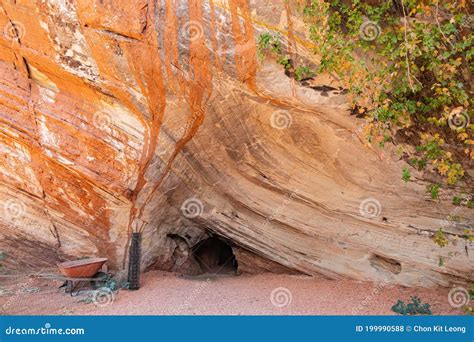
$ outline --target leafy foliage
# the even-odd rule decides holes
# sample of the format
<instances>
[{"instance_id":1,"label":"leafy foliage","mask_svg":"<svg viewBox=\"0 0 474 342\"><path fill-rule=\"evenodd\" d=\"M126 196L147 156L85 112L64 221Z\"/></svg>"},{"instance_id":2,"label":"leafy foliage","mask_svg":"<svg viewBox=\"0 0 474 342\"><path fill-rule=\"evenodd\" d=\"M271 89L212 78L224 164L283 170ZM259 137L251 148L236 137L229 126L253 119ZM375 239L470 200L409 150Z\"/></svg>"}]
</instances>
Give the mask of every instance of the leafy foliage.
<instances>
[{"instance_id":1,"label":"leafy foliage","mask_svg":"<svg viewBox=\"0 0 474 342\"><path fill-rule=\"evenodd\" d=\"M433 239L433 241L441 247L444 247L448 245L449 244L449 240L446 237L442 229L441 228L434 234Z\"/></svg>"},{"instance_id":2,"label":"leafy foliage","mask_svg":"<svg viewBox=\"0 0 474 342\"><path fill-rule=\"evenodd\" d=\"M468 3L464 1L410 0L347 1L343 0L309 0L303 10L315 52L320 58L320 63L315 73L327 72L337 76L347 92L353 107L366 115L365 134L368 142L377 142L383 147L387 140L401 145L410 165L419 170L424 170L438 175L447 186L459 185L459 181L467 182L465 169L474 160L474 126L471 122L474 114L473 103L474 38L471 33L474 26ZM271 47L283 56L282 45L274 43L274 39L264 34L259 41L259 47ZM299 66L295 75L296 80L303 78L304 66ZM404 170L403 179L407 182L408 174Z\"/></svg>"},{"instance_id":3,"label":"leafy foliage","mask_svg":"<svg viewBox=\"0 0 474 342\"><path fill-rule=\"evenodd\" d=\"M283 54L281 41L279 37L268 32L265 32L260 35L258 40L257 49L258 58L263 59L265 56L266 52L270 51L277 56L278 63L284 66L289 63L289 57Z\"/></svg>"},{"instance_id":4,"label":"leafy foliage","mask_svg":"<svg viewBox=\"0 0 474 342\"><path fill-rule=\"evenodd\" d=\"M105 280L104 286L108 288L112 291L118 291L118 285L116 280L109 276L107 276Z\"/></svg>"},{"instance_id":5,"label":"leafy foliage","mask_svg":"<svg viewBox=\"0 0 474 342\"><path fill-rule=\"evenodd\" d=\"M257 48L257 53L260 59L264 59L265 55L269 53L273 54L276 58L277 63L283 66L285 70L289 70L291 75L298 81L300 81L306 78L313 76L314 72L307 66L300 66L294 67L293 62L290 58L288 54L284 53L282 44L279 36L267 32L260 34L258 41Z\"/></svg>"},{"instance_id":6,"label":"leafy foliage","mask_svg":"<svg viewBox=\"0 0 474 342\"><path fill-rule=\"evenodd\" d=\"M299 81L306 77L310 77L314 74L312 70L309 67L305 66L300 66L295 69L295 79Z\"/></svg>"},{"instance_id":7,"label":"leafy foliage","mask_svg":"<svg viewBox=\"0 0 474 342\"><path fill-rule=\"evenodd\" d=\"M0 251L0 261L1 261L5 260L6 256L6 253L2 251ZM2 263L0 263L0 268L3 267Z\"/></svg>"},{"instance_id":8,"label":"leafy foliage","mask_svg":"<svg viewBox=\"0 0 474 342\"><path fill-rule=\"evenodd\" d=\"M411 174L409 169L405 167L402 170L402 179L406 182L410 181L411 177Z\"/></svg>"},{"instance_id":9,"label":"leafy foliage","mask_svg":"<svg viewBox=\"0 0 474 342\"><path fill-rule=\"evenodd\" d=\"M404 315L418 315L416 314L425 315L433 315L430 308L430 304L424 303L426 304L421 304L421 299L416 296L411 297L412 302L407 304L400 300L398 300L396 304L392 307L392 311L399 314Z\"/></svg>"},{"instance_id":10,"label":"leafy foliage","mask_svg":"<svg viewBox=\"0 0 474 342\"><path fill-rule=\"evenodd\" d=\"M282 53L282 49L280 39L276 36L267 32L262 34L259 37L257 48L258 48L258 54L260 58L263 58L266 50L270 49L273 53L279 55Z\"/></svg>"},{"instance_id":11,"label":"leafy foliage","mask_svg":"<svg viewBox=\"0 0 474 342\"><path fill-rule=\"evenodd\" d=\"M439 267L443 267L445 263L445 259L444 258L440 256L438 260L438 265Z\"/></svg>"},{"instance_id":12,"label":"leafy foliage","mask_svg":"<svg viewBox=\"0 0 474 342\"><path fill-rule=\"evenodd\" d=\"M439 197L439 191L441 187L441 185L437 183L436 184L432 184L428 186L428 191L432 199L438 199Z\"/></svg>"},{"instance_id":13,"label":"leafy foliage","mask_svg":"<svg viewBox=\"0 0 474 342\"><path fill-rule=\"evenodd\" d=\"M464 229L463 234L459 236L464 239L465 239L470 242L474 242L474 230L466 229Z\"/></svg>"},{"instance_id":14,"label":"leafy foliage","mask_svg":"<svg viewBox=\"0 0 474 342\"><path fill-rule=\"evenodd\" d=\"M472 284L469 290L470 301L474 301L474 284ZM474 315L474 307L470 306L466 306L465 309L465 311L467 314Z\"/></svg>"}]
</instances>

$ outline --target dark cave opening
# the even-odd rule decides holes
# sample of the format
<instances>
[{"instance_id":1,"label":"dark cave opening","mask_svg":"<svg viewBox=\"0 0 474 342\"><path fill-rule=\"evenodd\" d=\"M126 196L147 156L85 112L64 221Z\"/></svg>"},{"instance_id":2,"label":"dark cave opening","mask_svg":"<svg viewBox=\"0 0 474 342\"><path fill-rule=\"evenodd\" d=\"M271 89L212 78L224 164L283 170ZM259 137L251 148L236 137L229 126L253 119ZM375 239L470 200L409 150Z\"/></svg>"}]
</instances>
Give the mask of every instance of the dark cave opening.
<instances>
[{"instance_id":1,"label":"dark cave opening","mask_svg":"<svg viewBox=\"0 0 474 342\"><path fill-rule=\"evenodd\" d=\"M230 245L224 241L216 237L210 237L198 243L193 249L195 258L201 267L202 273L225 274L237 274L238 264L235 256Z\"/></svg>"}]
</instances>

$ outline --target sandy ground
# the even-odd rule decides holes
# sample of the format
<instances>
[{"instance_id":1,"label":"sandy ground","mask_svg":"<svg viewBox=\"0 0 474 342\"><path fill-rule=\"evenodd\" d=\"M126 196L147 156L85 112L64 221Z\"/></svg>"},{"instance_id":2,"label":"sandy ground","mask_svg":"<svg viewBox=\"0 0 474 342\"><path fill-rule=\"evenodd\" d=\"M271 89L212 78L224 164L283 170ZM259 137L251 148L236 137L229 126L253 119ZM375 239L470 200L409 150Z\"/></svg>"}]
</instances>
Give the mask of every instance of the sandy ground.
<instances>
[{"instance_id":1,"label":"sandy ground","mask_svg":"<svg viewBox=\"0 0 474 342\"><path fill-rule=\"evenodd\" d=\"M142 288L137 291L121 290L117 293L84 291L74 298L57 288L62 284L57 281L32 278L10 279L9 283L0 283L0 314L41 315L349 315L353 314L370 315L395 314L391 311L391 307L399 298L407 303L414 294L430 304L434 315L447 314L462 314L462 310L451 307L448 301L448 289L405 288L398 286L349 281L334 281L303 276L281 275L270 274L252 275L184 278L172 273L153 271L142 275Z\"/></svg>"}]
</instances>

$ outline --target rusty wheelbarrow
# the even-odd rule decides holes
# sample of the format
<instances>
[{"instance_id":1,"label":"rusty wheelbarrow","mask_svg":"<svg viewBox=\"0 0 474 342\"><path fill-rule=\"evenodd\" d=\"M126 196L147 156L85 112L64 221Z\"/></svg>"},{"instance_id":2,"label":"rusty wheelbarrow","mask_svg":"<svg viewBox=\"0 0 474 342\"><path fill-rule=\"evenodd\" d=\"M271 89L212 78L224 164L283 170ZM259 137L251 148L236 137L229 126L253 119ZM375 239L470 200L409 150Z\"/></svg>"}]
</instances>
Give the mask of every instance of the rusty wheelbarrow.
<instances>
[{"instance_id":1,"label":"rusty wheelbarrow","mask_svg":"<svg viewBox=\"0 0 474 342\"><path fill-rule=\"evenodd\" d=\"M77 295L79 291L75 291L78 285L84 282L90 282L91 286L96 289L104 285L108 276L106 273L100 271L103 266L108 260L107 258L90 258L86 259L82 259L64 262L57 265L62 276L52 275L43 275L42 278L45 278L65 281L61 288L66 286L66 293L70 293L72 295Z\"/></svg>"},{"instance_id":2,"label":"rusty wheelbarrow","mask_svg":"<svg viewBox=\"0 0 474 342\"><path fill-rule=\"evenodd\" d=\"M86 259L82 259L71 261L69 261L58 264L59 271L66 277L71 278L90 278L97 274L102 267L108 260L107 258L90 258Z\"/></svg>"}]
</instances>

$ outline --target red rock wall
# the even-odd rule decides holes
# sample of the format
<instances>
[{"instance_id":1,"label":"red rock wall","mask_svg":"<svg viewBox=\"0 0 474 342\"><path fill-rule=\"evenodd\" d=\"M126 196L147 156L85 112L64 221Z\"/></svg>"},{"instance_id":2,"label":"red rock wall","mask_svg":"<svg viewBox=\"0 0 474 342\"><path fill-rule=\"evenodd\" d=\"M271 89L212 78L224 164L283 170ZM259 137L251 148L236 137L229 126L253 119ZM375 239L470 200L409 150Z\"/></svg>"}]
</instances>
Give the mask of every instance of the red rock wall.
<instances>
[{"instance_id":1,"label":"red rock wall","mask_svg":"<svg viewBox=\"0 0 474 342\"><path fill-rule=\"evenodd\" d=\"M390 148L381 151L365 146L359 136L361 122L348 115L343 94L333 93L328 96L290 80L272 60L258 61L255 42L260 33L269 29L289 38L289 51L317 64L318 56L313 56L294 2L204 1L41 0L35 1L3 0L0 9L0 27L5 28L0 41L0 201L4 210L0 222L0 249L7 252L6 266L11 269L47 267L60 260L86 256L107 256L116 269L125 267L129 232L143 228L144 265L177 271L192 258L192 247L208 234L217 234L231 243L298 272L361 279L382 280L409 285L448 284L454 280L472 279L473 263L472 246L458 240L441 250L430 238L455 208L422 200L426 186L421 181L407 185L400 180L401 161ZM471 223L468 212L461 211L464 222L446 224L445 230L456 234ZM395 269L375 260L395 260ZM366 213L366 203L375 205L375 212ZM439 256L446 260L443 267L438 266ZM198 215L189 211L193 202ZM338 82L328 77L324 82Z\"/></svg>"}]
</instances>

